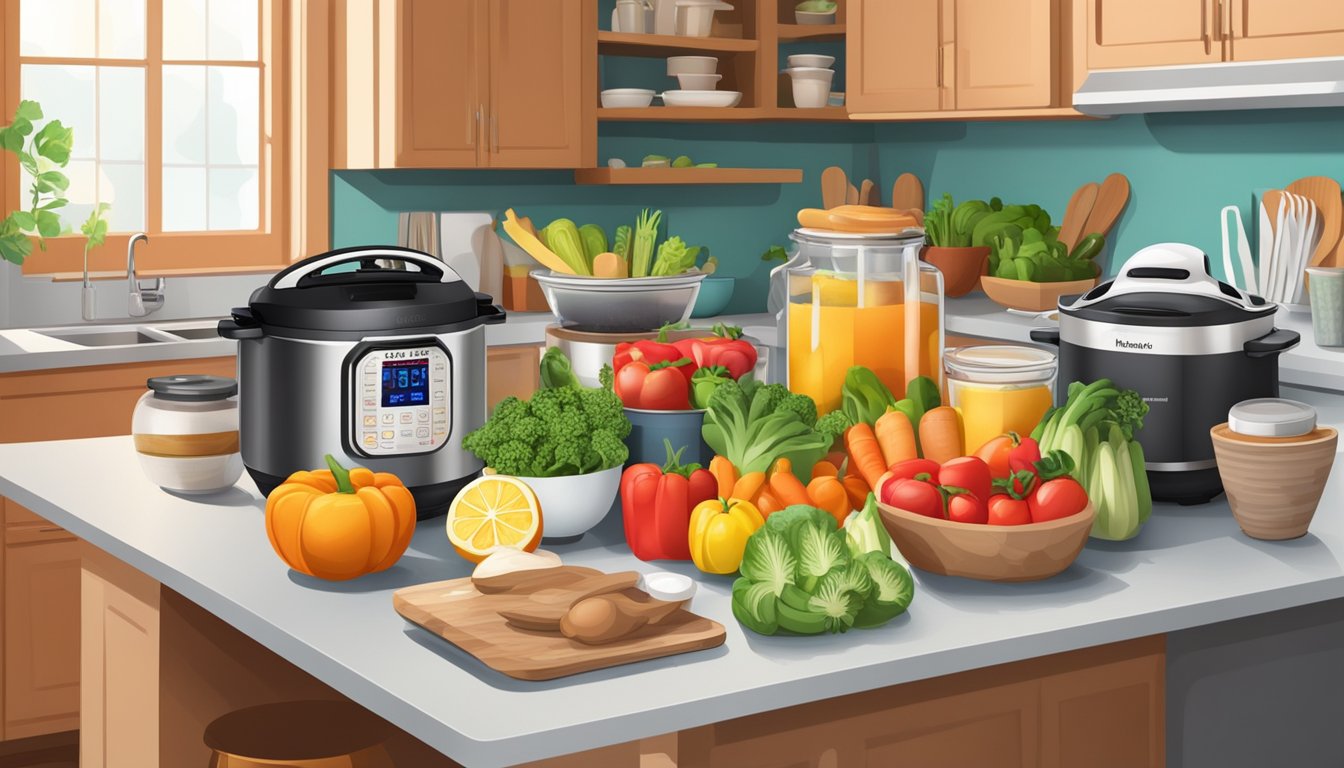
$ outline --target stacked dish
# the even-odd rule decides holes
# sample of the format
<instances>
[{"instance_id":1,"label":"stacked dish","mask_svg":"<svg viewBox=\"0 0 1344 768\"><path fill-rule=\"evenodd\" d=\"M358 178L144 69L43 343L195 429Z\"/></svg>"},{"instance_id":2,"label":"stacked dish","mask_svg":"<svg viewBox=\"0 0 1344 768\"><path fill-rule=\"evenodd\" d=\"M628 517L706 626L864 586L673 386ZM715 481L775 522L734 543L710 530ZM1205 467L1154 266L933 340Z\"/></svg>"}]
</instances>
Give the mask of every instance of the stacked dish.
<instances>
[{"instance_id":1,"label":"stacked dish","mask_svg":"<svg viewBox=\"0 0 1344 768\"><path fill-rule=\"evenodd\" d=\"M667 58L667 76L677 78L679 89L666 91L662 96L664 105L674 107L733 107L740 103L742 96L741 91L718 91L717 86L722 77L717 71L717 58L706 56L677 56Z\"/></svg>"},{"instance_id":2,"label":"stacked dish","mask_svg":"<svg viewBox=\"0 0 1344 768\"><path fill-rule=\"evenodd\" d=\"M826 55L808 54L797 54L788 56L788 68L782 71L791 77L794 105L800 108L822 108L828 106L834 74L832 67L836 57Z\"/></svg>"}]
</instances>

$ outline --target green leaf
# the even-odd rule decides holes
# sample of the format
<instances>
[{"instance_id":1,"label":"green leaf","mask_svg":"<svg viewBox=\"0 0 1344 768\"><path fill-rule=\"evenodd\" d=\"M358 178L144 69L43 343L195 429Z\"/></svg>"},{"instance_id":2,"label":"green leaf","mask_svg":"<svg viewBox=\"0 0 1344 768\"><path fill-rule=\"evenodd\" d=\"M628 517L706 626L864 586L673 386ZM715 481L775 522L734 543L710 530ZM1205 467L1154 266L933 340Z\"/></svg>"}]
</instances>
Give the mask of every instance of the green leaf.
<instances>
[{"instance_id":1,"label":"green leaf","mask_svg":"<svg viewBox=\"0 0 1344 768\"><path fill-rule=\"evenodd\" d=\"M15 153L19 160L22 167L28 174L33 176L37 175L39 171L36 158L27 152L22 150L17 150Z\"/></svg>"},{"instance_id":2,"label":"green leaf","mask_svg":"<svg viewBox=\"0 0 1344 768\"><path fill-rule=\"evenodd\" d=\"M5 150L11 152L20 153L23 147L24 137L23 135L7 127L0 130L0 145Z\"/></svg>"},{"instance_id":3,"label":"green leaf","mask_svg":"<svg viewBox=\"0 0 1344 768\"><path fill-rule=\"evenodd\" d=\"M59 235L61 230L61 221L57 214L47 211L38 211L36 224L39 234L43 237L55 237Z\"/></svg>"},{"instance_id":4,"label":"green leaf","mask_svg":"<svg viewBox=\"0 0 1344 768\"><path fill-rule=\"evenodd\" d=\"M34 185L37 190L42 193L51 192L62 192L68 188L69 184L68 178L62 173L58 171L48 171L34 176Z\"/></svg>"},{"instance_id":5,"label":"green leaf","mask_svg":"<svg viewBox=\"0 0 1344 768\"><path fill-rule=\"evenodd\" d=\"M36 218L33 213L26 211L16 211L10 215L12 219L19 229L25 231L32 231L36 225Z\"/></svg>"},{"instance_id":6,"label":"green leaf","mask_svg":"<svg viewBox=\"0 0 1344 768\"><path fill-rule=\"evenodd\" d=\"M64 198L56 198L39 207L40 210L53 210L59 208L64 207L68 204L68 200Z\"/></svg>"},{"instance_id":7,"label":"green leaf","mask_svg":"<svg viewBox=\"0 0 1344 768\"><path fill-rule=\"evenodd\" d=\"M43 113L38 102L30 100L21 100L15 114L16 120L21 119L32 121L42 119Z\"/></svg>"},{"instance_id":8,"label":"green leaf","mask_svg":"<svg viewBox=\"0 0 1344 768\"><path fill-rule=\"evenodd\" d=\"M12 263L21 265L32 250L32 244L27 236L20 234L0 235L0 256Z\"/></svg>"},{"instance_id":9,"label":"green leaf","mask_svg":"<svg viewBox=\"0 0 1344 768\"><path fill-rule=\"evenodd\" d=\"M26 137L32 133L34 129L33 123L27 119L21 118L17 118L9 125L9 131L16 134L21 137Z\"/></svg>"},{"instance_id":10,"label":"green leaf","mask_svg":"<svg viewBox=\"0 0 1344 768\"><path fill-rule=\"evenodd\" d=\"M108 203L99 203L91 213L88 219L81 225L80 230L88 240L86 248L91 249L101 246L104 242L108 228L108 224L104 216L110 207Z\"/></svg>"},{"instance_id":11,"label":"green leaf","mask_svg":"<svg viewBox=\"0 0 1344 768\"><path fill-rule=\"evenodd\" d=\"M60 121L56 120L46 124L34 139L34 145L38 154L62 166L68 162L73 147L73 129L65 127Z\"/></svg>"}]
</instances>

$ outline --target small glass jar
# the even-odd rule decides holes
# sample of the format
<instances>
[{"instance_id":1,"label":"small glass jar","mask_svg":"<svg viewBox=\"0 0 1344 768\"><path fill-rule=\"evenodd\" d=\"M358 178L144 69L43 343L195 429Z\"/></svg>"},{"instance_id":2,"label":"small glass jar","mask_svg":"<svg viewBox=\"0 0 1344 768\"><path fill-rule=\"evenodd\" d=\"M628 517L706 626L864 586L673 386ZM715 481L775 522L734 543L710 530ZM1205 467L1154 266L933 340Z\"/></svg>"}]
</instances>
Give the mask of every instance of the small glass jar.
<instances>
[{"instance_id":1,"label":"small glass jar","mask_svg":"<svg viewBox=\"0 0 1344 768\"><path fill-rule=\"evenodd\" d=\"M1058 357L1053 351L1037 347L1012 345L983 345L948 349L944 357L950 405L961 410L967 453L973 452L993 438L1010 431L1024 436L1031 432L1052 404Z\"/></svg>"},{"instance_id":2,"label":"small glass jar","mask_svg":"<svg viewBox=\"0 0 1344 768\"><path fill-rule=\"evenodd\" d=\"M147 379L148 391L138 400L133 414L132 435L142 468L150 480L166 490L187 494L209 493L227 489L237 482L243 470L239 448L237 382L232 378L197 375L174 375Z\"/></svg>"}]
</instances>

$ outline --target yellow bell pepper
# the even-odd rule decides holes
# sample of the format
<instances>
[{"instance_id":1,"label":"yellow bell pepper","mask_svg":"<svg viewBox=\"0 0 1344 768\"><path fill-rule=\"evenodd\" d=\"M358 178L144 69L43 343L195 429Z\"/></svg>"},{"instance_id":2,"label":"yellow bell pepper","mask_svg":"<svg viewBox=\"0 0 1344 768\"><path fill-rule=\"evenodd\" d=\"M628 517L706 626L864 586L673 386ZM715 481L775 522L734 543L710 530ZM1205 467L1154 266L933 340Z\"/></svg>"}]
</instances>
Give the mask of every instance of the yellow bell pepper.
<instances>
[{"instance_id":1,"label":"yellow bell pepper","mask_svg":"<svg viewBox=\"0 0 1344 768\"><path fill-rule=\"evenodd\" d=\"M740 568L747 540L753 533L764 525L764 519L756 507L750 502L737 498L705 500L692 510L689 531L689 543L692 560L701 571L716 574L732 574Z\"/></svg>"}]
</instances>

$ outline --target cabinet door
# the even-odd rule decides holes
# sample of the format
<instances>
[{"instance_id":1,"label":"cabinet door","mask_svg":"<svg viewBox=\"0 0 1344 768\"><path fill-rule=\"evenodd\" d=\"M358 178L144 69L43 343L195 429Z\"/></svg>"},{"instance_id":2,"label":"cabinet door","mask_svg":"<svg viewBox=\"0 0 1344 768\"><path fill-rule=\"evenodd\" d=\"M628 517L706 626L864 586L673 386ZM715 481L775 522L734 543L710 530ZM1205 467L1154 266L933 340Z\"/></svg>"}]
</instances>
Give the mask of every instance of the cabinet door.
<instances>
[{"instance_id":1,"label":"cabinet door","mask_svg":"<svg viewBox=\"0 0 1344 768\"><path fill-rule=\"evenodd\" d=\"M941 109L944 79L940 25L940 0L851 0L848 9L849 18L846 39L846 55L848 78L846 100L850 113L933 111Z\"/></svg>"},{"instance_id":2,"label":"cabinet door","mask_svg":"<svg viewBox=\"0 0 1344 768\"><path fill-rule=\"evenodd\" d=\"M1240 61L1336 56L1344 56L1344 3L1339 0L1227 0L1231 7L1230 14L1232 59Z\"/></svg>"},{"instance_id":3,"label":"cabinet door","mask_svg":"<svg viewBox=\"0 0 1344 768\"><path fill-rule=\"evenodd\" d=\"M488 0L488 34L489 90L485 166L508 168L571 168L594 164L596 157L585 157L586 132L597 133L592 89L584 90L585 70L596 63L595 34L585 26L584 19L590 15L596 29L596 14L585 13L584 0Z\"/></svg>"},{"instance_id":4,"label":"cabinet door","mask_svg":"<svg viewBox=\"0 0 1344 768\"><path fill-rule=\"evenodd\" d=\"M1067 768L1071 766L1089 766L1093 768L1124 768L1128 766L1163 766L1165 759L1165 692L1164 683L1165 655L1159 653L1103 664L1043 678L1041 684L1041 768Z\"/></svg>"},{"instance_id":5,"label":"cabinet door","mask_svg":"<svg viewBox=\"0 0 1344 768\"><path fill-rule=\"evenodd\" d=\"M955 0L955 108L960 110L1041 107L1052 106L1056 66L1055 56L1057 23L1054 0Z\"/></svg>"},{"instance_id":6,"label":"cabinet door","mask_svg":"<svg viewBox=\"0 0 1344 768\"><path fill-rule=\"evenodd\" d=\"M4 606L6 634L4 652L5 739L16 739L75 729L79 728L80 633L80 556L78 539L49 524L26 525L7 528L4 577Z\"/></svg>"},{"instance_id":7,"label":"cabinet door","mask_svg":"<svg viewBox=\"0 0 1344 768\"><path fill-rule=\"evenodd\" d=\"M510 396L528 399L540 386L539 362L542 345L515 345L489 348L487 352L487 406L490 411L502 400Z\"/></svg>"},{"instance_id":8,"label":"cabinet door","mask_svg":"<svg viewBox=\"0 0 1344 768\"><path fill-rule=\"evenodd\" d=\"M1102 69L1215 62L1222 60L1222 49L1214 17L1216 0L1086 0L1088 32L1087 65L1089 69Z\"/></svg>"},{"instance_id":9,"label":"cabinet door","mask_svg":"<svg viewBox=\"0 0 1344 768\"><path fill-rule=\"evenodd\" d=\"M480 165L484 128L485 0L402 0L400 9L399 52L397 63L397 111L398 139L396 161L398 167L465 168Z\"/></svg>"}]
</instances>

